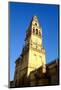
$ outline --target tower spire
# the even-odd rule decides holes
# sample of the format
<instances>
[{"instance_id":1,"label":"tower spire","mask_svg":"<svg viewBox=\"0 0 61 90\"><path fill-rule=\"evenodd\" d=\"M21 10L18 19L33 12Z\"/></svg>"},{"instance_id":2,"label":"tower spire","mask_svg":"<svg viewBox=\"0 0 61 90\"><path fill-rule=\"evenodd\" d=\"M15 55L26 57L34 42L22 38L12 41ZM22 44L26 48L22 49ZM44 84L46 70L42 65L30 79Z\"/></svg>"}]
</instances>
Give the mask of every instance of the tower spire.
<instances>
[{"instance_id":1,"label":"tower spire","mask_svg":"<svg viewBox=\"0 0 61 90\"><path fill-rule=\"evenodd\" d=\"M36 15L34 15L32 19L37 21L38 19Z\"/></svg>"}]
</instances>

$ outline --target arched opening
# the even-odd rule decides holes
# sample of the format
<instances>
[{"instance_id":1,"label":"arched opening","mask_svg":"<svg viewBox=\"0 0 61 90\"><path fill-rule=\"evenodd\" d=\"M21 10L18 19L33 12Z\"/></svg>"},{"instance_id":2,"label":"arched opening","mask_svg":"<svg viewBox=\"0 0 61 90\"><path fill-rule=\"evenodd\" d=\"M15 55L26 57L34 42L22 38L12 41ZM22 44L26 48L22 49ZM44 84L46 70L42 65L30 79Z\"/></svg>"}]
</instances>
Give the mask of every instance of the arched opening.
<instances>
[{"instance_id":1,"label":"arched opening","mask_svg":"<svg viewBox=\"0 0 61 90\"><path fill-rule=\"evenodd\" d=\"M37 23L34 24L37 26Z\"/></svg>"},{"instance_id":2,"label":"arched opening","mask_svg":"<svg viewBox=\"0 0 61 90\"><path fill-rule=\"evenodd\" d=\"M33 28L33 33L35 33L35 28Z\"/></svg>"},{"instance_id":3,"label":"arched opening","mask_svg":"<svg viewBox=\"0 0 61 90\"><path fill-rule=\"evenodd\" d=\"M38 29L36 29L36 34L38 34Z\"/></svg>"},{"instance_id":4,"label":"arched opening","mask_svg":"<svg viewBox=\"0 0 61 90\"><path fill-rule=\"evenodd\" d=\"M39 30L39 36L41 36L41 32Z\"/></svg>"}]
</instances>

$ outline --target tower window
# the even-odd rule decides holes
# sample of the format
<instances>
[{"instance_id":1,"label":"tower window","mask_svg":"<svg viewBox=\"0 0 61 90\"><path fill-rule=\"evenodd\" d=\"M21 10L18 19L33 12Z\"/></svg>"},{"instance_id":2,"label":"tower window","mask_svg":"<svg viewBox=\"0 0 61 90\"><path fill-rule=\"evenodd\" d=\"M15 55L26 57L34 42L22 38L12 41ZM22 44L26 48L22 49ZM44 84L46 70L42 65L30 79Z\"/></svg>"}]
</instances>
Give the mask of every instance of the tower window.
<instances>
[{"instance_id":1,"label":"tower window","mask_svg":"<svg viewBox=\"0 0 61 90\"><path fill-rule=\"evenodd\" d=\"M33 27L33 33L35 33L35 29Z\"/></svg>"},{"instance_id":2,"label":"tower window","mask_svg":"<svg viewBox=\"0 0 61 90\"><path fill-rule=\"evenodd\" d=\"M16 71L16 76L17 74L17 69Z\"/></svg>"},{"instance_id":3,"label":"tower window","mask_svg":"<svg viewBox=\"0 0 61 90\"><path fill-rule=\"evenodd\" d=\"M36 34L38 34L38 29L36 29Z\"/></svg>"},{"instance_id":4,"label":"tower window","mask_svg":"<svg viewBox=\"0 0 61 90\"><path fill-rule=\"evenodd\" d=\"M34 24L37 26L37 23Z\"/></svg>"},{"instance_id":5,"label":"tower window","mask_svg":"<svg viewBox=\"0 0 61 90\"><path fill-rule=\"evenodd\" d=\"M39 32L39 36L41 36L40 30Z\"/></svg>"}]
</instances>

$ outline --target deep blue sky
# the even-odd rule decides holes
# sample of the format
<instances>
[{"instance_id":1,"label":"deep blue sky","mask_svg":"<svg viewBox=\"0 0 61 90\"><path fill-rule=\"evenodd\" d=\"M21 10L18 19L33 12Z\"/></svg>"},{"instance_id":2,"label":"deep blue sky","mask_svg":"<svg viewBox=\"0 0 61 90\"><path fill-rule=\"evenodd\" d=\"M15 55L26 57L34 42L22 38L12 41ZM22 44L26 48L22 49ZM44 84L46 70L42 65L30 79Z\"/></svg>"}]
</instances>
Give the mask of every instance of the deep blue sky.
<instances>
[{"instance_id":1,"label":"deep blue sky","mask_svg":"<svg viewBox=\"0 0 61 90\"><path fill-rule=\"evenodd\" d=\"M42 28L43 40L43 45L46 51L46 62L48 63L57 58L58 58L58 12L59 6L57 5L45 5L41 4L43 5L39 4L30 4L10 2L9 5L9 27L10 31L9 29L10 39L10 80L12 80L14 76L15 65L15 61L19 56L21 53L22 48L24 44L25 34L28 27L32 18L32 16L36 15L38 18L40 24Z\"/></svg>"}]
</instances>

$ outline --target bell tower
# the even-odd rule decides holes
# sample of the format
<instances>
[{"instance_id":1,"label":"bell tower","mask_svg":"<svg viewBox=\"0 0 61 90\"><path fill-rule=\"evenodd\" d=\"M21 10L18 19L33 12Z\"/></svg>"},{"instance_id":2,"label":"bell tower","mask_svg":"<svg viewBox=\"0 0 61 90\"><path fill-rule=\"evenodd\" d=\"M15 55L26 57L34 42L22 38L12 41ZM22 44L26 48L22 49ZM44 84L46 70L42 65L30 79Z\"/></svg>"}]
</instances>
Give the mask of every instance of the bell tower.
<instances>
[{"instance_id":1,"label":"bell tower","mask_svg":"<svg viewBox=\"0 0 61 90\"><path fill-rule=\"evenodd\" d=\"M43 48L42 41L42 29L39 24L38 20L36 16L33 16L32 20L31 21L30 25L26 33L25 45L28 46L29 49L27 63L28 61L28 65L27 68L28 66L27 71L27 75L29 75L31 71L35 70L40 67L43 66L43 70L41 71L45 72L46 71L45 67L46 68L45 66L46 62L45 53L45 49ZM25 57L25 59L26 59L26 58Z\"/></svg>"},{"instance_id":2,"label":"bell tower","mask_svg":"<svg viewBox=\"0 0 61 90\"><path fill-rule=\"evenodd\" d=\"M45 73L46 71L46 65L45 67L46 61L46 56L45 58L46 55L44 47L43 49L42 38L42 29L39 24L38 19L36 16L33 16L29 26L26 32L26 35L24 47L23 46L22 52L20 56L16 61L15 63L16 63L15 71L14 80L15 84L17 85L20 81L23 82L23 79L22 78L26 76L27 78L29 76L31 71L38 69L40 67L42 67L42 72Z\"/></svg>"}]
</instances>

